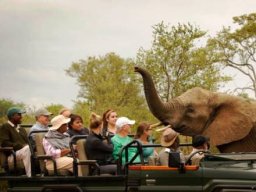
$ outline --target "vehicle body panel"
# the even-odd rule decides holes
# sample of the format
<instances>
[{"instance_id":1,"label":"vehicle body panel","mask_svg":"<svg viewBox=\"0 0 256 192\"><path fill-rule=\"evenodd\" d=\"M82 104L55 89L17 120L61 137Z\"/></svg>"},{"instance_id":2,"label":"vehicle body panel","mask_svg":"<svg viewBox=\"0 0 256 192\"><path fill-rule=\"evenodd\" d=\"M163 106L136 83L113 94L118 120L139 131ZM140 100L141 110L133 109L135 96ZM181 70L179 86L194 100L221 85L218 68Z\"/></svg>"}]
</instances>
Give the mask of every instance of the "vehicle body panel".
<instances>
[{"instance_id":1,"label":"vehicle body panel","mask_svg":"<svg viewBox=\"0 0 256 192\"><path fill-rule=\"evenodd\" d=\"M155 166L147 165L143 163L139 164L135 164L132 162L126 162L124 165L118 164L120 172L118 175L114 176L109 175L87 176L80 177L76 176L36 176L29 178L25 176L0 176L1 181L8 181L8 192L49 191L53 190L45 190L51 188L55 191L100 191L153 191L164 192L169 191L198 192L202 191L209 192L234 192L238 191L247 192L256 192L256 153L245 153L241 154L237 153L235 154L213 154L205 155L204 161L201 161L199 166L192 166L180 164L180 167Z\"/></svg>"}]
</instances>

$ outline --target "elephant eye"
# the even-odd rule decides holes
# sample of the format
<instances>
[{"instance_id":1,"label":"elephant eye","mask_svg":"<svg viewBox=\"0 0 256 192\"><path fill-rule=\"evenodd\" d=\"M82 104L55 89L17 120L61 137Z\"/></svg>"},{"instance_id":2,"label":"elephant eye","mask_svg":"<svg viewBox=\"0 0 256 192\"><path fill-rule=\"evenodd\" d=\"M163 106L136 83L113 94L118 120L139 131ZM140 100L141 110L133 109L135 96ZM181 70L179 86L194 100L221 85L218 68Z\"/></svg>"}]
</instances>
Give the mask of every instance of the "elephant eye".
<instances>
[{"instance_id":1,"label":"elephant eye","mask_svg":"<svg viewBox=\"0 0 256 192\"><path fill-rule=\"evenodd\" d=\"M193 113L195 111L193 107L192 106L188 106L186 112L189 113Z\"/></svg>"}]
</instances>

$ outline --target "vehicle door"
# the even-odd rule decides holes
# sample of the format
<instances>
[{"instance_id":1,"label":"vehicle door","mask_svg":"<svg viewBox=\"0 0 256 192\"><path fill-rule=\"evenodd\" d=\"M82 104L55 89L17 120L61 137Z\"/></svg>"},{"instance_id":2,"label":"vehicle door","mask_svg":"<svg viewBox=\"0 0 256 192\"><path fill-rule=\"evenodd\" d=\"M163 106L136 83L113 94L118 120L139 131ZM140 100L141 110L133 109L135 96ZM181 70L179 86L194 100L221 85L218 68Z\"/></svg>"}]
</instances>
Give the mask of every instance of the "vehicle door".
<instances>
[{"instance_id":1,"label":"vehicle door","mask_svg":"<svg viewBox=\"0 0 256 192\"><path fill-rule=\"evenodd\" d=\"M129 166L129 172L128 187L131 191L135 190L142 191L183 191L183 192L190 191L197 192L202 191L202 169L197 166L185 166L183 170L178 168L174 168L166 166Z\"/></svg>"}]
</instances>

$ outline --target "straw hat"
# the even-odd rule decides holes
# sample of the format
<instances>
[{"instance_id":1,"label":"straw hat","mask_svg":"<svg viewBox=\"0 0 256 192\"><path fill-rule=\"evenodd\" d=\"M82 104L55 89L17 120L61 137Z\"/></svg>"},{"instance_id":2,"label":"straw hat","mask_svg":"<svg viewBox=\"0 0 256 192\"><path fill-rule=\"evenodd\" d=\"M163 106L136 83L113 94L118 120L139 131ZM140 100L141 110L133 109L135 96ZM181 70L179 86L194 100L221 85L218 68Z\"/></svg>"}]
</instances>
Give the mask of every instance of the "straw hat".
<instances>
[{"instance_id":1,"label":"straw hat","mask_svg":"<svg viewBox=\"0 0 256 192\"><path fill-rule=\"evenodd\" d=\"M172 129L171 128L167 128L163 133L161 139L161 145L164 147L168 147L172 145L178 136L180 134L178 133Z\"/></svg>"},{"instance_id":2,"label":"straw hat","mask_svg":"<svg viewBox=\"0 0 256 192\"><path fill-rule=\"evenodd\" d=\"M55 131L59 129L63 124L68 124L66 123L70 122L71 119L66 117L62 115L58 115L54 117L51 121L52 127L49 128L49 130Z\"/></svg>"}]
</instances>

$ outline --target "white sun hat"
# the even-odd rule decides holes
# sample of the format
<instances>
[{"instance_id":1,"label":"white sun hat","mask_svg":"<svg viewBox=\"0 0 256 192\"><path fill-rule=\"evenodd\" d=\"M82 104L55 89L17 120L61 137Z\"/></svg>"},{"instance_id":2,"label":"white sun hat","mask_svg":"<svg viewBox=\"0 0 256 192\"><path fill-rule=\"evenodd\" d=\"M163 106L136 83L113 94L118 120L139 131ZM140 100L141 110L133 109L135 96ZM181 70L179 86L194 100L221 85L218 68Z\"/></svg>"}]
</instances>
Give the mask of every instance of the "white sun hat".
<instances>
[{"instance_id":1,"label":"white sun hat","mask_svg":"<svg viewBox=\"0 0 256 192\"><path fill-rule=\"evenodd\" d=\"M53 130L53 131L57 130L62 126L60 125L67 124L69 121L70 123L70 118L68 118L62 115L58 115L54 117L51 121L52 127L49 128L49 130Z\"/></svg>"}]
</instances>

